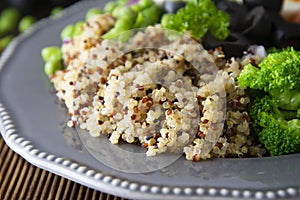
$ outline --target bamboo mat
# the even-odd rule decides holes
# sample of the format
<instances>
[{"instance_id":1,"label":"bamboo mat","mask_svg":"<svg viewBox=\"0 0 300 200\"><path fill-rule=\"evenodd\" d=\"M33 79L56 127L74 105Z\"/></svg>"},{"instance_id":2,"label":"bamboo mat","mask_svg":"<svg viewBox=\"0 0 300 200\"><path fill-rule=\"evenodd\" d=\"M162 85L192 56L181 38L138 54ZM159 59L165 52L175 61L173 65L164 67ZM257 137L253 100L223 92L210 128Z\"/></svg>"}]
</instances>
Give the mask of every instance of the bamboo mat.
<instances>
[{"instance_id":1,"label":"bamboo mat","mask_svg":"<svg viewBox=\"0 0 300 200\"><path fill-rule=\"evenodd\" d=\"M52 199L59 200L74 200L72 199L81 200L125 200L122 198L118 197L101 192L84 186L49 172L36 167L32 165L10 149L5 143L0 133L0 200L20 200L24 199L33 200L45 200L43 199L52 200Z\"/></svg>"}]
</instances>

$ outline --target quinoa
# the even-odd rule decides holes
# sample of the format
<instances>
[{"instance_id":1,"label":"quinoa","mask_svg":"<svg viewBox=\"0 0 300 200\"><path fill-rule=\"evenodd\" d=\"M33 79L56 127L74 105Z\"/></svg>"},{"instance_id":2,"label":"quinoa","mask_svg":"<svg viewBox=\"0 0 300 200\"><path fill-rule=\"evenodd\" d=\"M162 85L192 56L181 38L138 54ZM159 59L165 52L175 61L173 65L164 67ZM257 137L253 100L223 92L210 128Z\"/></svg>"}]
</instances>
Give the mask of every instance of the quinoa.
<instances>
[{"instance_id":1,"label":"quinoa","mask_svg":"<svg viewBox=\"0 0 300 200\"><path fill-rule=\"evenodd\" d=\"M259 63L262 58L248 52L243 58L226 60L221 48L208 52L196 41L187 37L181 37L171 41L167 34L160 27L149 27L143 31L137 31L127 42L123 43L113 40L102 40L100 36L114 26L114 18L109 15L101 15L88 20L82 27L82 34L66 41L62 44L63 59L67 68L56 72L50 79L55 87L58 98L63 101L68 109L70 119L68 126L78 126L82 129L86 129L94 138L105 134L113 145L123 142L137 144L146 149L146 156L154 156L163 152L184 153L187 160L197 161L217 157L232 157L261 156L266 152L255 140L249 129L250 122L247 110L250 101L243 89L238 87L237 76L244 65L254 60Z\"/></svg>"}]
</instances>

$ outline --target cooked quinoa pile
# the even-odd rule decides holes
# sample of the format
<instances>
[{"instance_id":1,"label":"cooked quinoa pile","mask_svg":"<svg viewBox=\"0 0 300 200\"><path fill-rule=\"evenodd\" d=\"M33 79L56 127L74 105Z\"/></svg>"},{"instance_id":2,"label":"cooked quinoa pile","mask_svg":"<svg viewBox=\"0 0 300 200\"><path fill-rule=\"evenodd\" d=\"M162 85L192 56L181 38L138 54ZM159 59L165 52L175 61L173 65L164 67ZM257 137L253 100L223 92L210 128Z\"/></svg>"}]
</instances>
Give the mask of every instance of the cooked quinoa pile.
<instances>
[{"instance_id":1,"label":"cooked quinoa pile","mask_svg":"<svg viewBox=\"0 0 300 200\"><path fill-rule=\"evenodd\" d=\"M113 145L123 142L132 143L146 149L147 156L153 156L165 152L183 152L188 160L197 161L217 157L238 157L261 156L266 153L260 144L256 143L255 138L251 136L249 127L250 121L247 111L247 107L250 101L243 90L237 86L237 76L244 65L254 61L258 64L263 59L251 52L247 52L243 58L226 60L221 49L216 49L207 53L199 43L192 39L183 36L172 41L160 27L149 27L132 35L128 41L120 42L113 40L102 40L101 36L113 27L115 22L114 18L108 14L94 16L82 25L82 34L64 41L61 48L66 69L57 71L50 78L55 88L58 98L65 103L70 116L69 127L76 126L88 130L91 136L97 137L105 134Z\"/></svg>"}]
</instances>

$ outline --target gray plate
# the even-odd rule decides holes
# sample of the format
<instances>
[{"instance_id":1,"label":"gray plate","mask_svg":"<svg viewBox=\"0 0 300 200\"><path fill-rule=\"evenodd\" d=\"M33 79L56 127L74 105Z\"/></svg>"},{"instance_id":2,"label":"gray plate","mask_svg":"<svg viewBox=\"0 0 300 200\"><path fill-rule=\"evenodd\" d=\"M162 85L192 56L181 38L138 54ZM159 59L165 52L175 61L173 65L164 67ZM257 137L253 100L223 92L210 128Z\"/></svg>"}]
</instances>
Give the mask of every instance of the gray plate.
<instances>
[{"instance_id":1,"label":"gray plate","mask_svg":"<svg viewBox=\"0 0 300 200\"><path fill-rule=\"evenodd\" d=\"M84 1L71 7L65 11L62 17L43 20L39 22L26 33L14 40L2 55L0 62L0 130L4 139L11 148L30 162L37 166L92 188L123 197L134 199L213 199L218 198L223 199L227 198L252 199L264 199L285 198L300 199L300 154L266 158L228 159L218 159L194 163L181 158L171 165L161 170L149 173L139 174L124 173L110 168L102 164L91 156L84 148L79 139L76 130L68 128L65 125L68 119L67 112L63 105L59 103L49 82L43 71L43 63L40 53L43 47L51 45L60 45L60 32L64 26L84 18L85 13L88 8L97 6L102 8L104 1Z\"/></svg>"}]
</instances>

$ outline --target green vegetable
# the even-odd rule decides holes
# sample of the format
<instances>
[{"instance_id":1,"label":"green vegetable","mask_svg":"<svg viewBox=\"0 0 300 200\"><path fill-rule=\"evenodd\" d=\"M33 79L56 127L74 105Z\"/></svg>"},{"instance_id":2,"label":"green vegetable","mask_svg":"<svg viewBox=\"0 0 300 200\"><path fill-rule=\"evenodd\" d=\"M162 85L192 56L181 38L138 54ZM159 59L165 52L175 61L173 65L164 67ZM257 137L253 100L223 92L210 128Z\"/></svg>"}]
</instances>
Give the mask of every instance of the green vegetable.
<instances>
[{"instance_id":1,"label":"green vegetable","mask_svg":"<svg viewBox=\"0 0 300 200\"><path fill-rule=\"evenodd\" d=\"M104 10L105 13L112 13L114 9L118 6L118 2L112 1L109 2L105 4L107 5L105 5L103 10Z\"/></svg>"},{"instance_id":2,"label":"green vegetable","mask_svg":"<svg viewBox=\"0 0 300 200\"><path fill-rule=\"evenodd\" d=\"M244 67L238 77L238 82L240 87L256 90L263 92L263 95L259 95L250 108L250 115L253 121L254 133L258 135L259 140L269 151L273 155L279 155L296 152L300 151L300 69L300 52L296 51L292 48L288 48L281 51L275 51L271 53L257 66L249 64Z\"/></svg>"},{"instance_id":3,"label":"green vegetable","mask_svg":"<svg viewBox=\"0 0 300 200\"><path fill-rule=\"evenodd\" d=\"M61 39L63 40L68 38L72 38L73 36L74 29L74 25L72 24L67 25L62 31L61 34Z\"/></svg>"},{"instance_id":4,"label":"green vegetable","mask_svg":"<svg viewBox=\"0 0 300 200\"><path fill-rule=\"evenodd\" d=\"M111 39L115 37L119 34L124 31L130 30L132 27L133 26L132 23L131 19L126 18L122 18L118 20L117 20L113 29L112 29L101 37L104 39Z\"/></svg>"},{"instance_id":5,"label":"green vegetable","mask_svg":"<svg viewBox=\"0 0 300 200\"><path fill-rule=\"evenodd\" d=\"M87 11L85 19L88 20L96 15L104 14L103 13L100 9L96 8L92 8Z\"/></svg>"},{"instance_id":6,"label":"green vegetable","mask_svg":"<svg viewBox=\"0 0 300 200\"><path fill-rule=\"evenodd\" d=\"M20 16L20 12L17 9L13 8L6 8L1 12L0 19L0 35L3 34L9 33L14 31L16 28L21 15Z\"/></svg>"},{"instance_id":7,"label":"green vegetable","mask_svg":"<svg viewBox=\"0 0 300 200\"><path fill-rule=\"evenodd\" d=\"M63 66L61 61L59 60L53 60L55 61L50 61L45 63L44 70L47 75L51 75L55 73L58 70L63 69Z\"/></svg>"},{"instance_id":8,"label":"green vegetable","mask_svg":"<svg viewBox=\"0 0 300 200\"><path fill-rule=\"evenodd\" d=\"M291 90L295 89L300 90L300 67L299 69L300 61L300 52L296 51L291 48L289 48L282 51L269 54L258 67L254 66L250 64L244 67L240 74L238 78L239 85L242 87L249 87L255 89L259 89L268 92L274 89L286 89Z\"/></svg>"},{"instance_id":9,"label":"green vegetable","mask_svg":"<svg viewBox=\"0 0 300 200\"><path fill-rule=\"evenodd\" d=\"M139 1L139 3L134 4L128 7L124 4L128 2L125 0L117 1L117 5L113 4L114 8L110 9L113 5L109 2L105 10L109 10L112 14L117 20L114 27L108 32L101 37L104 39L111 39L115 37L122 32L135 28L145 27L159 22L162 11L162 9L158 6L151 0L147 0ZM132 34L128 32L122 36L122 40Z\"/></svg>"},{"instance_id":10,"label":"green vegetable","mask_svg":"<svg viewBox=\"0 0 300 200\"><path fill-rule=\"evenodd\" d=\"M74 31L73 29L72 37L80 35L82 33L83 29L84 22L82 21L78 21L74 26Z\"/></svg>"},{"instance_id":11,"label":"green vegetable","mask_svg":"<svg viewBox=\"0 0 300 200\"><path fill-rule=\"evenodd\" d=\"M141 0L136 4L138 5L142 8L147 8L153 5L153 1L151 0Z\"/></svg>"},{"instance_id":12,"label":"green vegetable","mask_svg":"<svg viewBox=\"0 0 300 200\"><path fill-rule=\"evenodd\" d=\"M41 54L44 61L47 62L55 60L60 60L62 57L62 53L59 47L55 46L48 46L50 47L46 47L42 49Z\"/></svg>"},{"instance_id":13,"label":"green vegetable","mask_svg":"<svg viewBox=\"0 0 300 200\"><path fill-rule=\"evenodd\" d=\"M36 22L36 21L35 17L31 16L24 16L20 21L18 27L19 32L21 32L21 33L27 30L32 24Z\"/></svg>"},{"instance_id":14,"label":"green vegetable","mask_svg":"<svg viewBox=\"0 0 300 200\"><path fill-rule=\"evenodd\" d=\"M134 20L137 16L137 12L133 10L129 7L122 7L119 9L114 10L113 14L112 15L117 18L120 19L127 18L128 20L130 19L131 21L135 21Z\"/></svg>"},{"instance_id":15,"label":"green vegetable","mask_svg":"<svg viewBox=\"0 0 300 200\"><path fill-rule=\"evenodd\" d=\"M59 7L61 6L57 7L56 7L51 10L50 15L50 16L54 16L55 17L60 15L63 10L63 7Z\"/></svg>"},{"instance_id":16,"label":"green vegetable","mask_svg":"<svg viewBox=\"0 0 300 200\"><path fill-rule=\"evenodd\" d=\"M218 39L223 40L229 35L229 30L228 28L230 24L230 20L228 14L220 10L218 10L212 0L191 0L187 2L185 7L181 8L174 14L167 14L162 18L161 23L163 27L181 32L182 33L186 32L190 32L193 37L198 39L202 37L209 31Z\"/></svg>"},{"instance_id":17,"label":"green vegetable","mask_svg":"<svg viewBox=\"0 0 300 200\"><path fill-rule=\"evenodd\" d=\"M250 115L253 121L254 130L257 134L260 142L265 146L272 156L287 154L291 153L300 152L300 121L298 115L298 119L292 119L286 120L286 113L282 112L278 107L277 101L272 99L267 95L260 99L256 99L252 107L251 108ZM296 117L296 111L294 116L288 116L288 118Z\"/></svg>"},{"instance_id":18,"label":"green vegetable","mask_svg":"<svg viewBox=\"0 0 300 200\"><path fill-rule=\"evenodd\" d=\"M13 35L8 35L2 38L0 38L0 53L5 47L6 49L6 46L10 43L13 38Z\"/></svg>"},{"instance_id":19,"label":"green vegetable","mask_svg":"<svg viewBox=\"0 0 300 200\"><path fill-rule=\"evenodd\" d=\"M140 12L139 13L137 19L136 19L134 27L137 28L141 27L145 27L149 25L155 24L155 23L159 22L161 15L162 11L158 5L154 4L153 5L147 8L146 8Z\"/></svg>"},{"instance_id":20,"label":"green vegetable","mask_svg":"<svg viewBox=\"0 0 300 200\"><path fill-rule=\"evenodd\" d=\"M42 57L45 62L44 70L47 75L51 75L55 73L55 71L62 69L63 69L62 58L62 53L59 47L55 46L51 46L43 48L41 53Z\"/></svg>"}]
</instances>

